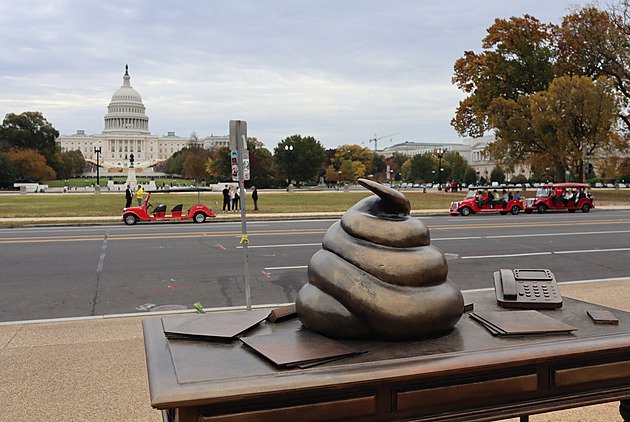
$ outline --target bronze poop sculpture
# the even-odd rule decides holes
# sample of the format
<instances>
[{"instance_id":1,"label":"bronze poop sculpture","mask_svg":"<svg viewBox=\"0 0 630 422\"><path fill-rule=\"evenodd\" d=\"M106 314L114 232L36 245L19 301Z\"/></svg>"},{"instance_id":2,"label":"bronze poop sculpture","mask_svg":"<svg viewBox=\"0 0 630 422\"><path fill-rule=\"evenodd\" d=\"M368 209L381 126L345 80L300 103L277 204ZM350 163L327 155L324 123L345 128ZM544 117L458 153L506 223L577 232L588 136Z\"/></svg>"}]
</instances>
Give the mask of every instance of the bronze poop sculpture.
<instances>
[{"instance_id":1,"label":"bronze poop sculpture","mask_svg":"<svg viewBox=\"0 0 630 422\"><path fill-rule=\"evenodd\" d=\"M443 252L430 244L429 230L423 222L409 216L410 201L400 192L365 179L359 179L359 183L376 194L360 201L348 210L339 222L332 225L324 236L321 250L313 255L308 266L308 282L298 293L296 307L298 316L305 327L329 337L396 340L413 340L446 332L455 325L463 313L464 303L460 289L447 278L448 264Z\"/></svg>"}]
</instances>

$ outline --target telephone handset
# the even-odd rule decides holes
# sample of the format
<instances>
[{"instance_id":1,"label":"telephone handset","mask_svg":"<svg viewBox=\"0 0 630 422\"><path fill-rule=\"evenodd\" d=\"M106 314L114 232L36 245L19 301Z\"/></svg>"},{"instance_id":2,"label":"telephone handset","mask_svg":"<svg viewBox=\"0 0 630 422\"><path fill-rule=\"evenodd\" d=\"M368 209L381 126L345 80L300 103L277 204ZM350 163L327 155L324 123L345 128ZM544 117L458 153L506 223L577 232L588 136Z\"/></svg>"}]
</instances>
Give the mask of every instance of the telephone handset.
<instances>
[{"instance_id":1,"label":"telephone handset","mask_svg":"<svg viewBox=\"0 0 630 422\"><path fill-rule=\"evenodd\" d=\"M558 308L562 306L562 298L556 282L555 277L551 271L547 269L501 269L498 271L494 272L494 279L495 291L498 304L503 307L533 309L554 308Z\"/></svg>"}]
</instances>

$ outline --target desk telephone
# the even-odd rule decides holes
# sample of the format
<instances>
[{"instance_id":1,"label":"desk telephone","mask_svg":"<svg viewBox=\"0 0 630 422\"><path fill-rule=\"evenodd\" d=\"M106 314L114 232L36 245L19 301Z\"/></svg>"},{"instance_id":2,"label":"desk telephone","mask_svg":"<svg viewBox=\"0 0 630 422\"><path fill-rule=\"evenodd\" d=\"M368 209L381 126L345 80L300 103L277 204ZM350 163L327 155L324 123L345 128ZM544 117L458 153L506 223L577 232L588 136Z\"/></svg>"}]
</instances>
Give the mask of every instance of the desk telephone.
<instances>
[{"instance_id":1,"label":"desk telephone","mask_svg":"<svg viewBox=\"0 0 630 422\"><path fill-rule=\"evenodd\" d=\"M560 293L553 273L547 269L501 269L498 271L494 272L494 279L495 291L498 305L509 308L537 309L562 307L562 298Z\"/></svg>"}]
</instances>

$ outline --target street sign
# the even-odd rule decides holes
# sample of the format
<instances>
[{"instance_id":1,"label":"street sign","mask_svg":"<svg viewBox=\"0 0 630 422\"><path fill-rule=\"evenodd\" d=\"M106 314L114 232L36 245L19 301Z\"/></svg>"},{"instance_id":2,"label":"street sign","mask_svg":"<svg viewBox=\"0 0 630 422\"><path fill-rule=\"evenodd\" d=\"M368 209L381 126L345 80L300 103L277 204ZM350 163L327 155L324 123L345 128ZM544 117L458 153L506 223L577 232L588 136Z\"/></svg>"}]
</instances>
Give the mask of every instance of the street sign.
<instances>
[{"instance_id":1,"label":"street sign","mask_svg":"<svg viewBox=\"0 0 630 422\"><path fill-rule=\"evenodd\" d=\"M230 120L229 125L229 146L230 150L239 150L237 142L241 142L241 147L243 150L247 150L247 145L246 141L247 137L247 125L246 121L236 120Z\"/></svg>"},{"instance_id":2,"label":"street sign","mask_svg":"<svg viewBox=\"0 0 630 422\"><path fill-rule=\"evenodd\" d=\"M241 217L242 237L241 242L243 246L245 278L246 302L247 311L251 311L251 291L249 274L248 251L247 245L249 244L246 227L245 198L244 181L249 179L249 155L247 149L247 126L245 121L235 121L231 120L229 123L230 135L230 141L232 172L232 176L233 180L238 181L240 196L239 198L241 211Z\"/></svg>"},{"instance_id":3,"label":"street sign","mask_svg":"<svg viewBox=\"0 0 630 422\"><path fill-rule=\"evenodd\" d=\"M238 151L232 149L231 154L232 181L239 181L238 168ZM250 180L250 169L249 154L247 150L242 152L243 166L243 180Z\"/></svg>"}]
</instances>

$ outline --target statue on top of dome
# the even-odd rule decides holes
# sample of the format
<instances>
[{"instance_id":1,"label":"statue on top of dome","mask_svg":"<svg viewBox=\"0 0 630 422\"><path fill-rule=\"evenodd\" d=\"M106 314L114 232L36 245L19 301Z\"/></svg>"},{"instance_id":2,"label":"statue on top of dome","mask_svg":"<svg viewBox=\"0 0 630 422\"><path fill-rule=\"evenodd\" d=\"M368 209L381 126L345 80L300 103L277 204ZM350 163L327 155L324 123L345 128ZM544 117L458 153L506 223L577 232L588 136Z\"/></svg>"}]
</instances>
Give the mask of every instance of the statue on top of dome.
<instances>
[{"instance_id":1,"label":"statue on top of dome","mask_svg":"<svg viewBox=\"0 0 630 422\"><path fill-rule=\"evenodd\" d=\"M125 75L128 75L128 65L126 65L125 68Z\"/></svg>"}]
</instances>

